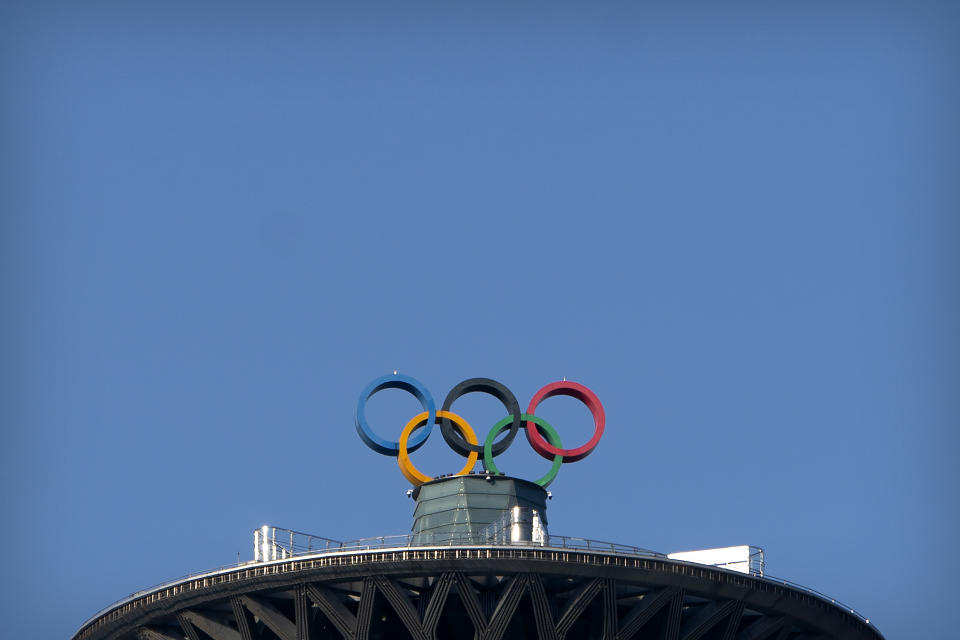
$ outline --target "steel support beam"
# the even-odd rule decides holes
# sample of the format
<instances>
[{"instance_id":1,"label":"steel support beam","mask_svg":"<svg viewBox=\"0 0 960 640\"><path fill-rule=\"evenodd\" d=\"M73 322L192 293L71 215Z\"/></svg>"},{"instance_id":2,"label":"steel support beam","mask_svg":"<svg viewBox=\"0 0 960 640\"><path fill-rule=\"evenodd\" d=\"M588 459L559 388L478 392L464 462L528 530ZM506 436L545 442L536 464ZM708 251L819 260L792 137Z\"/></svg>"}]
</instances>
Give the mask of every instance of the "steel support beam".
<instances>
[{"instance_id":1,"label":"steel support beam","mask_svg":"<svg viewBox=\"0 0 960 640\"><path fill-rule=\"evenodd\" d=\"M439 579L435 582L428 603L422 606L427 600L425 591L420 594L421 606L424 612L422 618L401 585L383 576L375 576L374 581L378 590L382 593L396 613L414 640L434 640L436 633L436 628L451 585L453 581L453 574L448 572L441 575Z\"/></svg>"},{"instance_id":2,"label":"steel support beam","mask_svg":"<svg viewBox=\"0 0 960 640\"><path fill-rule=\"evenodd\" d=\"M454 574L451 572L444 572L435 582L431 591L429 602L422 615L421 622L421 627L425 635L428 640L436 640L437 627L451 587L454 582ZM423 600L423 592L419 597Z\"/></svg>"},{"instance_id":3,"label":"steel support beam","mask_svg":"<svg viewBox=\"0 0 960 640\"><path fill-rule=\"evenodd\" d=\"M239 598L232 598L231 603L239 633L243 640L254 640L249 617L246 610Z\"/></svg>"},{"instance_id":4,"label":"steel support beam","mask_svg":"<svg viewBox=\"0 0 960 640\"><path fill-rule=\"evenodd\" d=\"M454 581L461 601L474 627L474 640L480 640L482 635L486 628L487 623L483 608L480 601L469 578L462 573L456 572L454 575Z\"/></svg>"},{"instance_id":5,"label":"steel support beam","mask_svg":"<svg viewBox=\"0 0 960 640\"><path fill-rule=\"evenodd\" d=\"M557 635L560 639L564 638L570 629L599 591L602 585L602 578L595 578L586 582L580 586L574 596L570 599L566 608L557 624Z\"/></svg>"},{"instance_id":6,"label":"steel support beam","mask_svg":"<svg viewBox=\"0 0 960 640\"><path fill-rule=\"evenodd\" d=\"M356 619L356 630L352 640L368 640L372 621L373 608L375 592L375 586L373 580L369 577L364 579Z\"/></svg>"},{"instance_id":7,"label":"steel support beam","mask_svg":"<svg viewBox=\"0 0 960 640\"><path fill-rule=\"evenodd\" d=\"M630 640L638 631L679 593L679 589L673 588L665 588L658 591L646 594L618 623L619 628L618 640Z\"/></svg>"},{"instance_id":8,"label":"steel support beam","mask_svg":"<svg viewBox=\"0 0 960 640\"><path fill-rule=\"evenodd\" d=\"M306 585L298 584L295 599L295 612L297 635L297 640L310 640L310 605L306 590Z\"/></svg>"},{"instance_id":9,"label":"steel support beam","mask_svg":"<svg viewBox=\"0 0 960 640\"><path fill-rule=\"evenodd\" d=\"M177 620L185 636L189 640L200 640L196 630L190 621L185 615L185 611L177 614Z\"/></svg>"},{"instance_id":10,"label":"steel support beam","mask_svg":"<svg viewBox=\"0 0 960 640\"><path fill-rule=\"evenodd\" d=\"M202 631L215 640L242 640L240 633L224 622L206 614L191 610L183 612L181 615L188 620L192 626Z\"/></svg>"},{"instance_id":11,"label":"steel support beam","mask_svg":"<svg viewBox=\"0 0 960 640\"><path fill-rule=\"evenodd\" d=\"M680 635L683 640L699 640L702 636L725 618L732 612L736 605L735 601L727 601L723 602L712 602L703 607L699 612L691 615L683 622Z\"/></svg>"},{"instance_id":12,"label":"steel support beam","mask_svg":"<svg viewBox=\"0 0 960 640\"><path fill-rule=\"evenodd\" d=\"M469 579L459 571L456 575L456 582L461 599L474 626L475 630L474 639L479 640L500 640L505 632L520 600L525 590L527 579L525 574L518 574L509 579L498 600L489 621L483 615L480 602Z\"/></svg>"},{"instance_id":13,"label":"steel support beam","mask_svg":"<svg viewBox=\"0 0 960 640\"><path fill-rule=\"evenodd\" d=\"M554 622L548 597L542 581L539 575L535 573L528 574L528 588L531 598L538 635L539 640L559 640L559 636Z\"/></svg>"},{"instance_id":14,"label":"steel support beam","mask_svg":"<svg viewBox=\"0 0 960 640\"><path fill-rule=\"evenodd\" d=\"M679 640L680 627L682 612L682 608L684 596L684 590L680 589L670 602L665 635L665 640Z\"/></svg>"},{"instance_id":15,"label":"steel support beam","mask_svg":"<svg viewBox=\"0 0 960 640\"><path fill-rule=\"evenodd\" d=\"M728 619L722 640L735 640L737 632L741 622L744 609L744 603L741 601L736 601L735 606Z\"/></svg>"},{"instance_id":16,"label":"steel support beam","mask_svg":"<svg viewBox=\"0 0 960 640\"><path fill-rule=\"evenodd\" d=\"M514 614L525 589L527 580L525 574L518 574L509 580L508 585L504 589L498 601L485 631L482 635L482 640L501 640Z\"/></svg>"},{"instance_id":17,"label":"steel support beam","mask_svg":"<svg viewBox=\"0 0 960 640\"><path fill-rule=\"evenodd\" d=\"M245 595L240 597L240 600L246 608L258 618L272 631L283 640L297 640L297 629L295 623L291 621L282 613L266 600L253 598Z\"/></svg>"},{"instance_id":18,"label":"steel support beam","mask_svg":"<svg viewBox=\"0 0 960 640\"><path fill-rule=\"evenodd\" d=\"M310 599L321 611L334 626L345 640L350 640L355 637L357 628L357 618L332 591L325 587L313 584L307 584L304 589Z\"/></svg>"},{"instance_id":19,"label":"steel support beam","mask_svg":"<svg viewBox=\"0 0 960 640\"><path fill-rule=\"evenodd\" d=\"M605 578L603 581L603 640L616 640L618 636L617 585L615 580L611 578Z\"/></svg>"},{"instance_id":20,"label":"steel support beam","mask_svg":"<svg viewBox=\"0 0 960 640\"><path fill-rule=\"evenodd\" d=\"M414 640L428 640L422 630L419 617L409 597L403 593L395 582L382 575L376 575L372 578L377 588L384 596L394 610L409 633Z\"/></svg>"}]
</instances>

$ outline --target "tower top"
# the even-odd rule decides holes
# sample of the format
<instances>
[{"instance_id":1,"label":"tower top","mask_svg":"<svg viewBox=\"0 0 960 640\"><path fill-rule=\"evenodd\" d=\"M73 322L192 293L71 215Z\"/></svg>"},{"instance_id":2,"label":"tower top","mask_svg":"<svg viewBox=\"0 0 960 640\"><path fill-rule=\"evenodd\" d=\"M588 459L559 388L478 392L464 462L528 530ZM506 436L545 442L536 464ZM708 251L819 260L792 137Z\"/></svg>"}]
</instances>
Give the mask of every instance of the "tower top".
<instances>
[{"instance_id":1,"label":"tower top","mask_svg":"<svg viewBox=\"0 0 960 640\"><path fill-rule=\"evenodd\" d=\"M463 544L487 544L498 541L522 542L543 541L547 539L546 502L550 493L535 483L517 478L484 474L473 474L463 476L453 476L428 482L416 488L413 493L416 505L412 527L413 544L425 545L458 543Z\"/></svg>"}]
</instances>

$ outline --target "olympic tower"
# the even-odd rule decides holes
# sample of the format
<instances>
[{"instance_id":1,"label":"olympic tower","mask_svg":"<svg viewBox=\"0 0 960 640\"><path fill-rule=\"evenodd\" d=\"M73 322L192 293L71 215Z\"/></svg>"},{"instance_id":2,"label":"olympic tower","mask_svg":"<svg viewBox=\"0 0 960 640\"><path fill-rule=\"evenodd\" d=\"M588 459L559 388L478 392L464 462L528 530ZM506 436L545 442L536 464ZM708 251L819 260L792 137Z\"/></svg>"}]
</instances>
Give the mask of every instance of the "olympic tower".
<instances>
[{"instance_id":1,"label":"olympic tower","mask_svg":"<svg viewBox=\"0 0 960 640\"><path fill-rule=\"evenodd\" d=\"M665 554L627 545L549 534L546 490L563 465L587 458L605 433L605 413L597 396L585 386L568 380L547 384L534 395L524 413L510 389L492 379L476 378L459 383L448 393L439 411L429 391L414 378L396 374L377 378L364 389L357 404L355 425L360 438L375 452L395 458L416 502L410 534L344 541L268 526L255 530L253 559L228 568L204 572L143 591L110 605L83 623L73 640L346 640L471 638L475 640L588 638L654 640L882 640L883 636L865 617L821 593L763 574L762 549L748 546ZM594 434L585 445L564 449L558 430L534 413L542 401L561 394L583 401L593 417ZM408 420L397 441L382 438L367 422L364 409L370 397L388 387L410 392L424 410ZM521 428L532 449L552 463L546 475L532 481L505 476L494 460L511 446ZM448 476L432 478L417 468L409 456L424 444L436 425L449 448L465 458L464 468ZM492 426L481 443L469 422L451 410L454 402L466 393L488 393L503 403L507 415Z\"/></svg>"}]
</instances>

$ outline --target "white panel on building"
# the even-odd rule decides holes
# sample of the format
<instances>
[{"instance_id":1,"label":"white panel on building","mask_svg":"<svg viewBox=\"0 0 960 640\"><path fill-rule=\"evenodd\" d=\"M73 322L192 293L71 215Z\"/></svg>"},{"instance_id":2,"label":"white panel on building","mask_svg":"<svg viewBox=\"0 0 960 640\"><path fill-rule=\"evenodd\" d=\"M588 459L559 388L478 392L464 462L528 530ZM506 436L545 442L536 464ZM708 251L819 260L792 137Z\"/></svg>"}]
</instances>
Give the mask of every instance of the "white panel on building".
<instances>
[{"instance_id":1,"label":"white panel on building","mask_svg":"<svg viewBox=\"0 0 960 640\"><path fill-rule=\"evenodd\" d=\"M672 559L708 565L750 574L762 576L764 568L763 548L745 545L727 547L671 553L667 557Z\"/></svg>"}]
</instances>

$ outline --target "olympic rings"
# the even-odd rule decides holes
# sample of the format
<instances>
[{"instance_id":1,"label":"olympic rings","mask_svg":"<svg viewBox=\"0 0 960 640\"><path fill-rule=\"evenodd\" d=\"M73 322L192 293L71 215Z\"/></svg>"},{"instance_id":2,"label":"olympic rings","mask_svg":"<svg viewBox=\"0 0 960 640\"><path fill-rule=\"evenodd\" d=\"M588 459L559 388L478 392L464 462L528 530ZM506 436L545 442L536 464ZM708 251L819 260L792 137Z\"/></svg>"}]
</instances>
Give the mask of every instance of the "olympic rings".
<instances>
[{"instance_id":1,"label":"olympic rings","mask_svg":"<svg viewBox=\"0 0 960 640\"><path fill-rule=\"evenodd\" d=\"M460 383L449 392L444 401L441 411L450 411L454 401L461 396L473 392L482 392L492 395L502 402L512 418L510 432L500 441L493 445L493 456L499 455L509 447L516 435L521 425L521 413L519 404L514 395L506 386L494 380L486 378L471 378ZM443 420L441 424L441 432L446 442L453 450L461 455L465 456L473 452L479 453L483 452L483 446L471 446L458 437L449 421Z\"/></svg>"},{"instance_id":2,"label":"olympic rings","mask_svg":"<svg viewBox=\"0 0 960 640\"><path fill-rule=\"evenodd\" d=\"M441 408L438 412L432 397L422 384L414 378L396 374L378 377L363 389L357 404L354 424L362 440L373 450L384 455L396 456L402 473L413 485L418 486L433 479L419 471L410 460L410 454L422 446L429 436L434 424L440 424L442 437L455 452L467 458L465 466L455 476L470 473L481 454L487 472L499 474L494 458L511 446L519 429L523 429L531 446L539 455L552 462L551 469L534 483L546 488L554 479L562 464L581 460L596 448L605 429L605 413L597 396L585 386L564 380L546 385L534 394L525 413L521 413L519 404L513 393L501 383L488 378L472 378L459 383L447 395ZM424 410L406 424L398 441L394 442L380 437L370 428L365 416L366 402L377 392L389 388L403 389L415 396ZM534 414L540 403L556 395L570 396L583 402L590 411L594 421L594 434L587 443L576 448L564 449L558 432L548 423ZM469 422L451 411L453 404L461 395L479 391L494 396L503 404L509 415L494 424L481 446ZM509 427L508 433L497 442L496 438Z\"/></svg>"},{"instance_id":3,"label":"olympic rings","mask_svg":"<svg viewBox=\"0 0 960 640\"><path fill-rule=\"evenodd\" d=\"M490 472L498 474L499 470L494 461L494 454L491 446L495 437L512 420L512 416L507 416L492 427L484 444L484 465ZM522 414L522 420L526 422L522 428L527 428L532 423L545 430L548 438L555 447L563 447L559 435L548 422L537 416L528 414ZM561 454L553 457L553 464L547 474L533 482L544 488L550 485L557 475L564 460Z\"/></svg>"},{"instance_id":4,"label":"olympic rings","mask_svg":"<svg viewBox=\"0 0 960 640\"><path fill-rule=\"evenodd\" d=\"M398 464L402 473L415 487L434 479L420 472L411 462L409 456L407 441L412 431L426 424L429 416L428 412L422 412L409 421L401 433L399 444ZM468 423L461 417L451 412L439 411L436 416L437 422L441 419L451 421L469 443L474 445L478 442L475 433ZM472 469L478 458L478 452L471 452L468 457L466 465L454 475L458 476L467 474Z\"/></svg>"},{"instance_id":5,"label":"olympic rings","mask_svg":"<svg viewBox=\"0 0 960 640\"><path fill-rule=\"evenodd\" d=\"M413 452L423 445L429 436L435 421L436 413L435 404L428 390L418 381L414 378L398 374L381 376L370 383L361 393L357 406L355 416L355 425L358 433L367 446L379 453L390 456L398 456L400 449L399 442L388 441L375 434L367 423L365 416L365 406L370 397L379 391L389 388L396 388L406 390L417 398L430 417L424 430L409 444L409 451Z\"/></svg>"}]
</instances>

